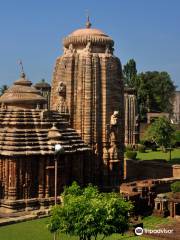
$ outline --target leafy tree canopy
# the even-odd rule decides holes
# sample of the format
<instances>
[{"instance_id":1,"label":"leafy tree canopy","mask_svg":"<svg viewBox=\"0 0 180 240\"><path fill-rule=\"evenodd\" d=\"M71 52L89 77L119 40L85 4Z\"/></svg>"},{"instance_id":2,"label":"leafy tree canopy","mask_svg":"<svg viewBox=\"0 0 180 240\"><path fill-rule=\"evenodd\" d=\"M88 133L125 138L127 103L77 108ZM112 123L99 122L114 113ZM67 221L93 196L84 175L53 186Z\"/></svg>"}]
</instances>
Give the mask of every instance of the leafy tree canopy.
<instances>
[{"instance_id":1,"label":"leafy tree canopy","mask_svg":"<svg viewBox=\"0 0 180 240\"><path fill-rule=\"evenodd\" d=\"M146 113L150 111L151 112L167 112L171 114L173 108L172 103L172 99L174 96L175 86L170 76L167 72L149 71L148 71L144 73L137 74L136 63L134 59L130 59L124 67L123 66L124 80L125 84L129 87L134 87L137 93L137 99L140 117L141 119L142 120L146 118Z\"/></svg>"},{"instance_id":2,"label":"leafy tree canopy","mask_svg":"<svg viewBox=\"0 0 180 240\"><path fill-rule=\"evenodd\" d=\"M171 189L173 193L180 192L180 181L177 181L171 184Z\"/></svg>"},{"instance_id":3,"label":"leafy tree canopy","mask_svg":"<svg viewBox=\"0 0 180 240\"><path fill-rule=\"evenodd\" d=\"M137 89L138 104L140 105L140 113L143 118L145 115L148 111L153 112L165 112L172 113L172 99L174 95L175 87L168 73L166 72L161 72L153 71L155 72L150 72L140 73L138 76L138 81L137 79L135 88Z\"/></svg>"},{"instance_id":4,"label":"leafy tree canopy","mask_svg":"<svg viewBox=\"0 0 180 240\"><path fill-rule=\"evenodd\" d=\"M8 88L8 86L6 85L2 85L0 88L0 96L4 94L4 93Z\"/></svg>"},{"instance_id":5,"label":"leafy tree canopy","mask_svg":"<svg viewBox=\"0 0 180 240\"><path fill-rule=\"evenodd\" d=\"M148 128L145 134L145 139L149 141L155 142L155 143L163 148L170 147L174 142L175 134L175 130L168 119L165 117L161 117L157 119L156 119Z\"/></svg>"},{"instance_id":6,"label":"leafy tree canopy","mask_svg":"<svg viewBox=\"0 0 180 240\"><path fill-rule=\"evenodd\" d=\"M134 87L135 86L135 82L137 77L137 74L136 63L134 59L130 59L127 63L128 64L124 65L123 69L124 79L125 84L130 87Z\"/></svg>"},{"instance_id":7,"label":"leafy tree canopy","mask_svg":"<svg viewBox=\"0 0 180 240\"><path fill-rule=\"evenodd\" d=\"M98 234L102 234L104 237L110 235L114 233L124 233L128 228L128 214L132 207L131 203L125 201L119 194L113 193L100 193L97 188L91 185L83 189L75 182L70 187L66 187L62 195L63 203L60 205L53 207L52 212L52 216L50 221L49 228L51 232L57 232L65 233L71 235L77 235L81 239L85 240L94 237L96 238Z\"/></svg>"}]
</instances>

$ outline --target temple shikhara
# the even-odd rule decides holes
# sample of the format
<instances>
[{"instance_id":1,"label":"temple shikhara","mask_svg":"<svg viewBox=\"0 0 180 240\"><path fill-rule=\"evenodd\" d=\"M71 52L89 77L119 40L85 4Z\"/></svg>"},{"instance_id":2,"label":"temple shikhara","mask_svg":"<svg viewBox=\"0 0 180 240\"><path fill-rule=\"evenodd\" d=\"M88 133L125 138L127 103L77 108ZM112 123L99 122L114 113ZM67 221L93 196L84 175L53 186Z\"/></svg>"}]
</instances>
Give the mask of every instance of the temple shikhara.
<instances>
[{"instance_id":1,"label":"temple shikhara","mask_svg":"<svg viewBox=\"0 0 180 240\"><path fill-rule=\"evenodd\" d=\"M103 186L106 180L106 185L119 184L119 181L123 174L123 155L124 133L124 111L123 82L121 64L119 59L113 54L114 48L114 42L108 35L97 29L91 28L91 24L88 19L86 24L86 28L74 31L69 36L65 37L63 43L64 47L64 51L63 55L57 58L53 75L51 97L51 109L59 111L61 113L68 112L70 115L70 125L79 133L82 138L93 150L94 156L96 159L96 170L100 182Z\"/></svg>"},{"instance_id":2,"label":"temple shikhara","mask_svg":"<svg viewBox=\"0 0 180 240\"><path fill-rule=\"evenodd\" d=\"M64 186L70 184L75 180L82 185L92 183L103 189L110 190L118 187L123 178L123 156L124 134L124 96L122 72L120 60L114 56L114 42L109 36L99 30L92 28L88 18L85 28L76 30L64 39L64 54L57 58L52 80L51 99L50 98L50 86L42 82L34 85L27 79L23 69L20 77L0 98L1 107L0 112L0 212L11 212L36 209L51 205L54 200L54 145L59 142L64 148L65 152L58 158L58 196L62 190Z\"/></svg>"}]
</instances>

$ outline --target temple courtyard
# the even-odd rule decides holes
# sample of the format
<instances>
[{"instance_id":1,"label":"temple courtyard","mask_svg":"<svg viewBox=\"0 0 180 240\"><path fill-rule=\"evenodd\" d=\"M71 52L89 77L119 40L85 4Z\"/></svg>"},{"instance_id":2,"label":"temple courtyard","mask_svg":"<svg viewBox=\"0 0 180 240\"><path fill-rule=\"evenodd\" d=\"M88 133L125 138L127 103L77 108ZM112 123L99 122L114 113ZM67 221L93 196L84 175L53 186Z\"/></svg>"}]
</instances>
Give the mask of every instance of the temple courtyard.
<instances>
[{"instance_id":1,"label":"temple courtyard","mask_svg":"<svg viewBox=\"0 0 180 240\"><path fill-rule=\"evenodd\" d=\"M164 152L159 149L156 151L146 150L146 152L144 153L138 152L137 155L137 159L142 160L152 160L157 159L158 161L158 159L162 160L160 159L166 160L171 164L178 164L180 161L180 148L174 148L173 150L172 148L171 155L171 161L170 159L170 155L169 151L165 152Z\"/></svg>"},{"instance_id":2,"label":"temple courtyard","mask_svg":"<svg viewBox=\"0 0 180 240\"><path fill-rule=\"evenodd\" d=\"M49 217L48 217L46 218L18 223L12 225L2 226L0 232L0 239L7 240L12 240L16 239L21 240L27 239L25 240L30 240L34 239L39 240L51 240L54 236L48 231L47 226L49 221ZM119 239L134 240L138 239L141 240L148 240L165 239L163 240L170 239L178 239L177 237L180 233L178 227L179 221L177 220L168 219L152 216L151 216L143 218L144 227L148 229L160 229L158 228L174 229L174 233L164 236L158 236L160 235L152 236L134 236L134 233L130 232L129 232L123 236L119 234L113 234L112 236L105 238L108 240L121 240ZM67 235L63 234L59 234L61 235L57 235L57 240L61 239L62 240L75 240L79 238L77 237L71 237ZM97 240L101 240L102 238L100 235Z\"/></svg>"}]
</instances>

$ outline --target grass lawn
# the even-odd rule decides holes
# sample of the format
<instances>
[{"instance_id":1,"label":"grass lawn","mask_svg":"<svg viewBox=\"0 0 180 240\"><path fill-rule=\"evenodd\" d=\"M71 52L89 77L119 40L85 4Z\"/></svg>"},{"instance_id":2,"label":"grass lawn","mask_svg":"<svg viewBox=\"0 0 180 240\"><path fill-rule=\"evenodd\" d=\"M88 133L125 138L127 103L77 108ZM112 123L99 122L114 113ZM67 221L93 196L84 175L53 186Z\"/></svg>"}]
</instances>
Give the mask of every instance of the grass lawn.
<instances>
[{"instance_id":1,"label":"grass lawn","mask_svg":"<svg viewBox=\"0 0 180 240\"><path fill-rule=\"evenodd\" d=\"M156 229L160 226L162 225L171 224L175 221L174 220L169 218L165 218L154 216L147 216L149 217L145 217L142 221L143 221L144 228L151 229L155 228Z\"/></svg>"},{"instance_id":2,"label":"grass lawn","mask_svg":"<svg viewBox=\"0 0 180 240\"><path fill-rule=\"evenodd\" d=\"M0 227L0 239L3 240L53 240L53 235L49 233L48 228L47 230L47 225L49 218L44 218L36 220L35 220L19 223L6 226ZM166 224L168 224L170 220L164 219L165 218L151 217L152 216L143 219L144 225L147 228L155 228L159 225ZM131 235L126 235L122 236L118 234L114 234L111 236L104 239L111 240L122 240L120 239L129 240L153 240L153 238L135 236ZM57 236L57 240L67 240L69 239L74 240L78 240L78 237L70 237L64 234L61 234ZM98 240L102 239L99 236Z\"/></svg>"},{"instance_id":3,"label":"grass lawn","mask_svg":"<svg viewBox=\"0 0 180 240\"><path fill-rule=\"evenodd\" d=\"M176 164L180 164L180 148L178 149L176 149L172 150L171 155L171 161L169 161L169 159L170 153L168 152L165 153L159 150L157 151L146 150L146 152L144 153L137 152L137 158L141 160L151 160L160 159L164 159L168 161L170 162L168 163Z\"/></svg>"}]
</instances>

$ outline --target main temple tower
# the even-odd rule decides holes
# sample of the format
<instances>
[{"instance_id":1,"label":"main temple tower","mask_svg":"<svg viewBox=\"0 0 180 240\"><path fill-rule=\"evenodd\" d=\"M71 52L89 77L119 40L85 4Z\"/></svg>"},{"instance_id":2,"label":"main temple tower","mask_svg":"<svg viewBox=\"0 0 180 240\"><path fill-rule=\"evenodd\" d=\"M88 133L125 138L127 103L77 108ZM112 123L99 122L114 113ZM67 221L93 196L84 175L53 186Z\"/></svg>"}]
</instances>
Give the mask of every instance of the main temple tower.
<instances>
[{"instance_id":1,"label":"main temple tower","mask_svg":"<svg viewBox=\"0 0 180 240\"><path fill-rule=\"evenodd\" d=\"M124 128L124 114L123 85L121 64L119 59L113 55L114 47L114 41L107 35L100 30L91 28L91 24L88 17L86 28L76 30L65 38L63 42L64 50L63 55L57 58L53 75L51 101L51 109L69 113L71 126L76 129L86 143L92 147L96 161L96 167L97 175L101 175L100 182L108 182L111 186L113 181L117 183L122 176L123 162Z\"/></svg>"}]
</instances>

